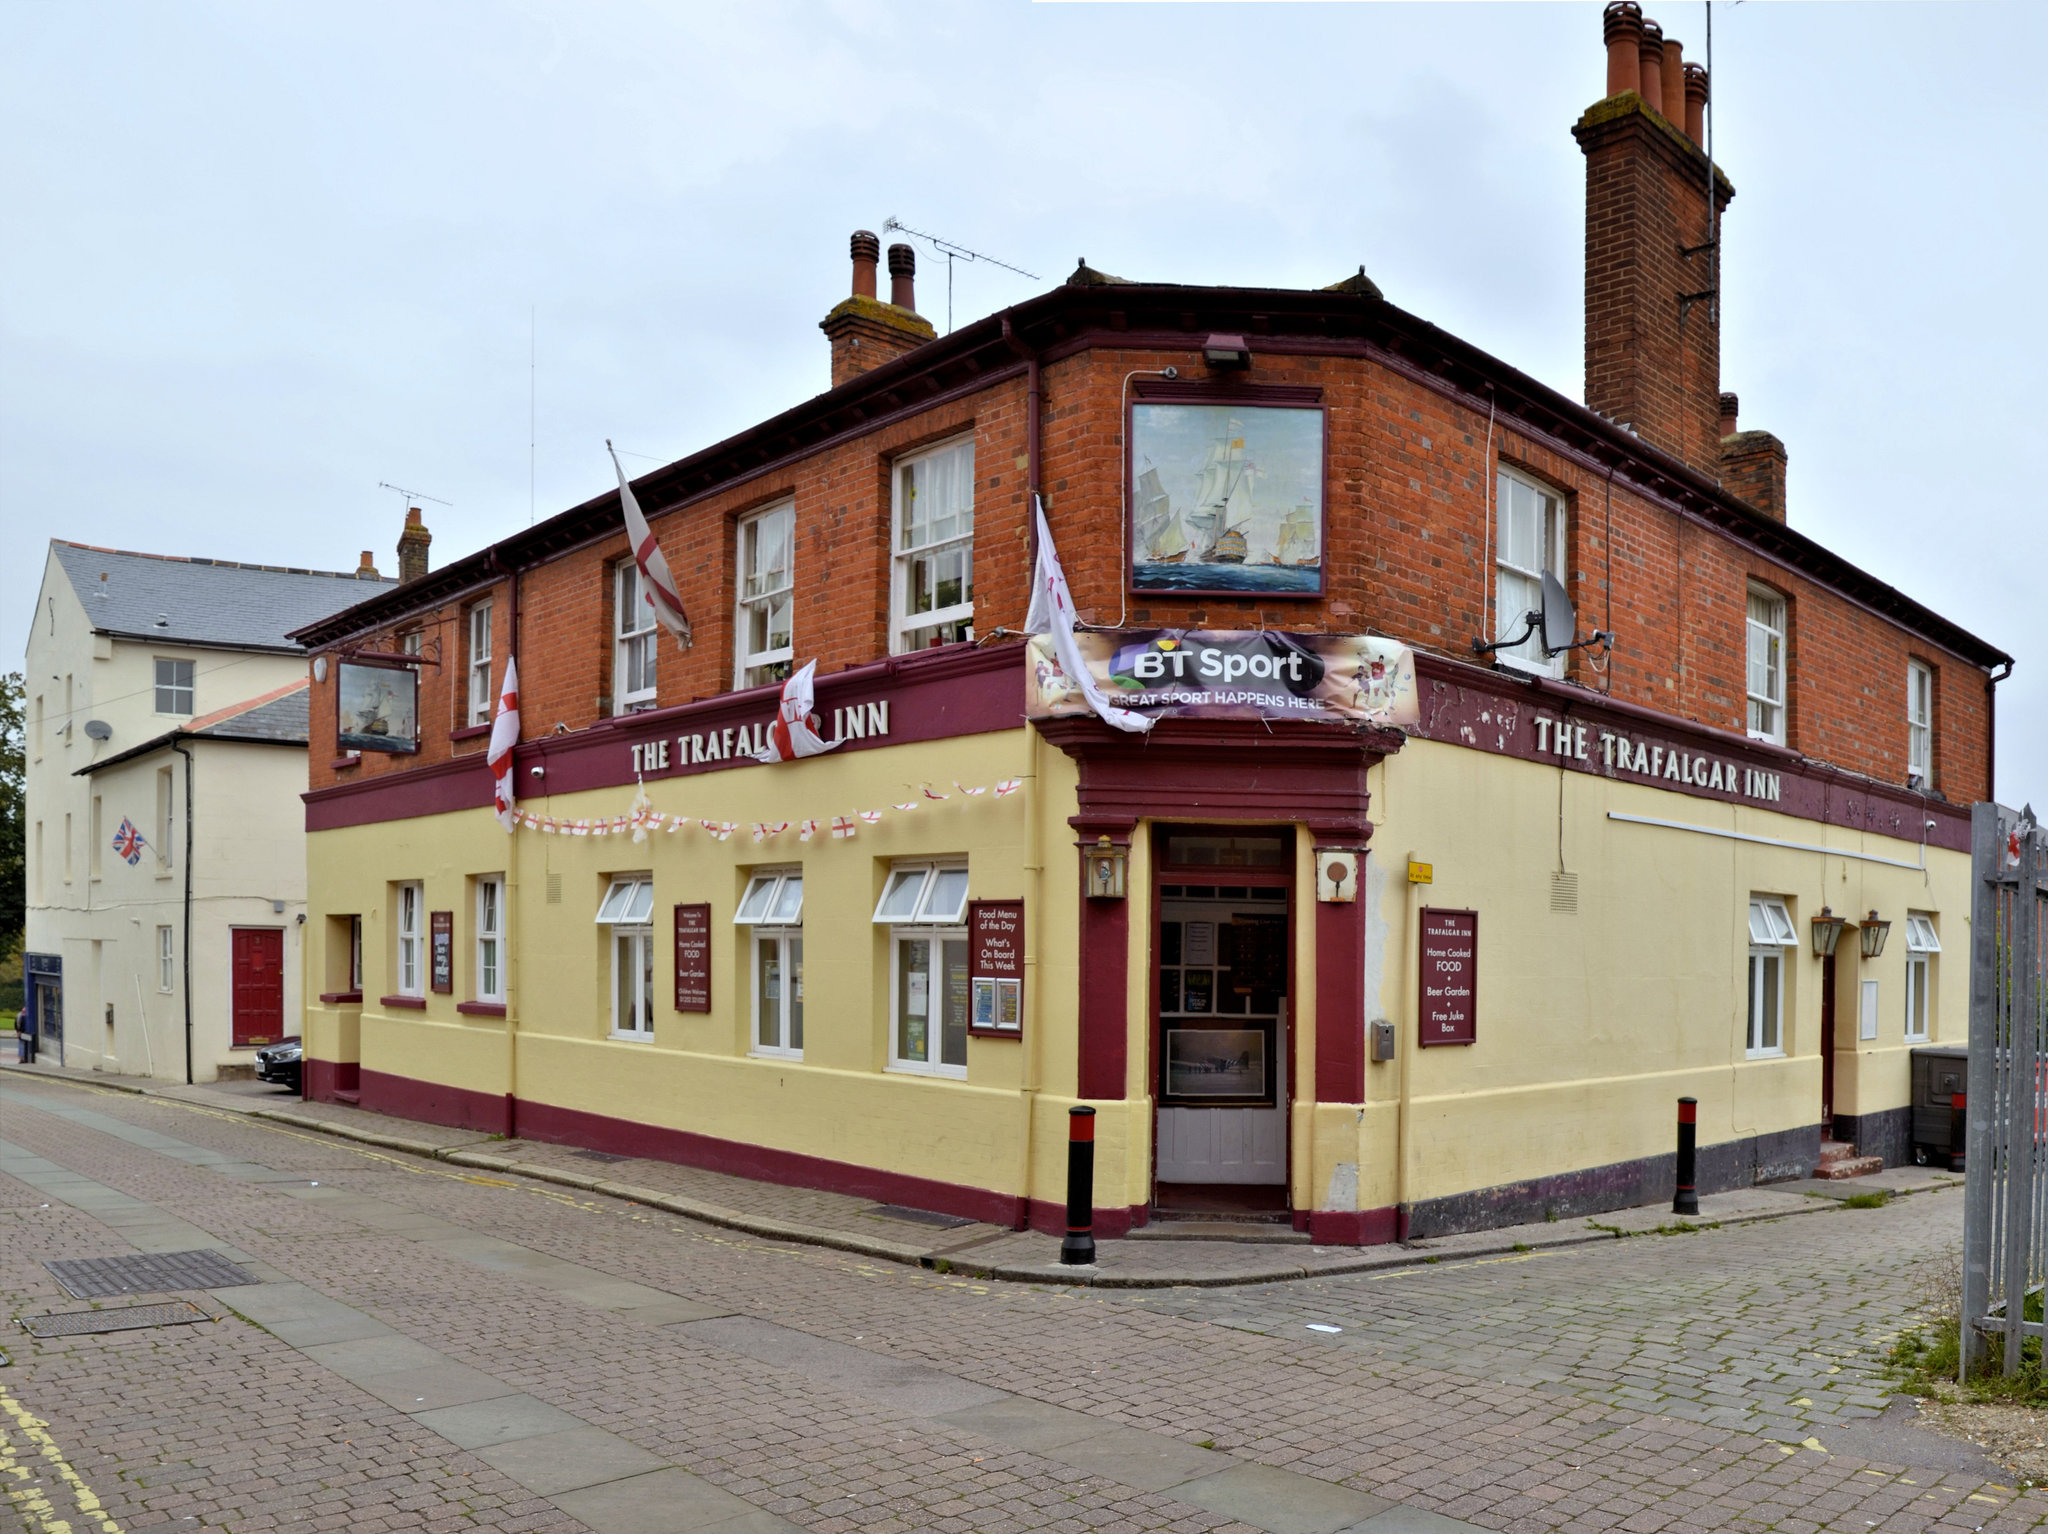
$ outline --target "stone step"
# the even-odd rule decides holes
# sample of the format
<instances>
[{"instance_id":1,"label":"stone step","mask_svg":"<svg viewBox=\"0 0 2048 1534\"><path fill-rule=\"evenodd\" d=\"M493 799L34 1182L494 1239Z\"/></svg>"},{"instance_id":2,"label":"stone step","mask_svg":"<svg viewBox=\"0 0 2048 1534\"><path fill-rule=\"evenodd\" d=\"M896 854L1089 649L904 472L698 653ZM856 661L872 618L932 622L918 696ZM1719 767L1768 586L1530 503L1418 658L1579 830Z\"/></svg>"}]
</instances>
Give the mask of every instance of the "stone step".
<instances>
[{"instance_id":1,"label":"stone step","mask_svg":"<svg viewBox=\"0 0 2048 1534\"><path fill-rule=\"evenodd\" d=\"M1310 1233L1293 1231L1290 1223L1214 1219L1184 1219L1156 1215L1146 1226L1130 1229L1127 1239L1145 1241L1198 1241L1273 1244L1310 1244Z\"/></svg>"},{"instance_id":2,"label":"stone step","mask_svg":"<svg viewBox=\"0 0 2048 1534\"><path fill-rule=\"evenodd\" d=\"M1816 1179L1831 1180L1842 1180L1866 1176L1884 1169L1883 1158L1878 1156L1854 1157L1823 1163L1816 1168L1813 1174Z\"/></svg>"},{"instance_id":3,"label":"stone step","mask_svg":"<svg viewBox=\"0 0 2048 1534\"><path fill-rule=\"evenodd\" d=\"M1857 1148L1852 1143L1832 1141L1822 1141L1819 1154L1819 1162L1824 1165L1854 1159L1857 1155Z\"/></svg>"}]
</instances>

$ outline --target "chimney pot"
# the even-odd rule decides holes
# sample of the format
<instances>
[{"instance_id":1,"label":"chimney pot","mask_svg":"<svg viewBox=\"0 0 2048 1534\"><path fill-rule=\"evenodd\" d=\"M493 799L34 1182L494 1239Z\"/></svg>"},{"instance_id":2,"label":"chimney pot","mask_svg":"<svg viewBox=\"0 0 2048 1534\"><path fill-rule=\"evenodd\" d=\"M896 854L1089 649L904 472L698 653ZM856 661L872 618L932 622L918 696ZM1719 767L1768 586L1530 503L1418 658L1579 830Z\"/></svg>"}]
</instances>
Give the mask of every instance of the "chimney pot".
<instances>
[{"instance_id":1,"label":"chimney pot","mask_svg":"<svg viewBox=\"0 0 2048 1534\"><path fill-rule=\"evenodd\" d=\"M1641 73L1640 42L1642 27L1641 7L1635 0L1610 0L1603 17L1603 37L1608 53L1607 95L1611 97L1627 92L1640 90Z\"/></svg>"},{"instance_id":2,"label":"chimney pot","mask_svg":"<svg viewBox=\"0 0 2048 1534\"><path fill-rule=\"evenodd\" d=\"M1646 104L1661 114L1664 110L1663 93L1663 60L1664 46L1660 24L1645 19L1641 25L1639 52L1641 76L1639 90Z\"/></svg>"},{"instance_id":3,"label":"chimney pot","mask_svg":"<svg viewBox=\"0 0 2048 1534\"><path fill-rule=\"evenodd\" d=\"M891 279L891 304L915 312L914 287L915 261L914 249L909 244L897 243L888 248L888 267Z\"/></svg>"},{"instance_id":4,"label":"chimney pot","mask_svg":"<svg viewBox=\"0 0 2048 1534\"><path fill-rule=\"evenodd\" d=\"M1736 434L1738 428L1739 398L1735 392L1724 391L1719 394L1719 409L1720 415L1719 428L1721 436L1725 438Z\"/></svg>"},{"instance_id":5,"label":"chimney pot","mask_svg":"<svg viewBox=\"0 0 2048 1534\"><path fill-rule=\"evenodd\" d=\"M1685 82L1682 44L1678 40L1667 37L1663 43L1661 93L1665 115L1675 124L1682 122L1685 114Z\"/></svg>"},{"instance_id":6,"label":"chimney pot","mask_svg":"<svg viewBox=\"0 0 2048 1534\"><path fill-rule=\"evenodd\" d=\"M1709 77L1704 65L1689 61L1684 67L1685 131L1696 144L1705 147L1705 111L1709 96Z\"/></svg>"},{"instance_id":7,"label":"chimney pot","mask_svg":"<svg viewBox=\"0 0 2048 1534\"><path fill-rule=\"evenodd\" d=\"M877 298L877 269L880 256L879 238L872 232L858 229L851 236L850 245L853 267L851 292L854 297Z\"/></svg>"}]
</instances>

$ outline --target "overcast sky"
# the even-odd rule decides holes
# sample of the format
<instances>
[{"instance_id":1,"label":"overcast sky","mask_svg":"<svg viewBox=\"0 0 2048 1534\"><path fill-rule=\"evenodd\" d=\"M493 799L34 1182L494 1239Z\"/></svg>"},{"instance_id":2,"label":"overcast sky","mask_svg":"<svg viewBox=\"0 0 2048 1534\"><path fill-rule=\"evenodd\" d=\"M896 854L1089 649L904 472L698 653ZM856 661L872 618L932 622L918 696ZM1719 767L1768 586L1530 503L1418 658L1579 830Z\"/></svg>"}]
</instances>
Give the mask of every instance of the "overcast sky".
<instances>
[{"instance_id":1,"label":"overcast sky","mask_svg":"<svg viewBox=\"0 0 2048 1534\"><path fill-rule=\"evenodd\" d=\"M846 233L897 216L1040 275L956 267L956 323L1022 299L1065 276L1077 257L1131 279L1321 286L1364 264L1392 300L1579 398L1583 165L1569 125L1605 88L1599 5L776 3L95 4L0 0L0 393L0 655L21 656L45 539L345 570L367 544L389 572L403 505L379 480L423 491L438 563L528 522L529 315L537 333L537 510L544 517L605 488L607 434L638 472L716 441L825 387L828 349L815 324L847 290ZM2047 332L2041 295L2044 6L1749 4L1714 6L1717 154L1739 191L1726 224L1724 386L1789 447L1792 524L2020 658L1999 696L1999 797L2048 806L2048 693L2039 391ZM1706 7L1650 1L1646 11L1699 57ZM921 250L920 308L944 328L944 266Z\"/></svg>"}]
</instances>

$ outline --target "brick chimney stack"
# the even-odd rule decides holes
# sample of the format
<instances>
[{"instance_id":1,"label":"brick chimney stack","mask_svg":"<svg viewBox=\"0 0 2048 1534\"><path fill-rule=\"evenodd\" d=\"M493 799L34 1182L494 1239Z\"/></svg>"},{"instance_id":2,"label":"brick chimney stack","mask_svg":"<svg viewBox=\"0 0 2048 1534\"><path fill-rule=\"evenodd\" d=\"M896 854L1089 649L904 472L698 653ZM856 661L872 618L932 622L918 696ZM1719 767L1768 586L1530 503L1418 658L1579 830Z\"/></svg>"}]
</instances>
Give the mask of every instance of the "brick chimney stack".
<instances>
[{"instance_id":1,"label":"brick chimney stack","mask_svg":"<svg viewBox=\"0 0 2048 1534\"><path fill-rule=\"evenodd\" d=\"M1586 157L1585 396L1588 407L1632 427L1643 439L1710 475L1721 473L1718 264L1712 242L1734 188L1714 170L1715 222L1710 226L1707 189L1710 169L1702 148L1689 132L1696 95L1702 123L1708 82L1705 70L1684 63L1681 44L1667 39L1632 0L1611 0L1603 18L1609 95L1586 112L1573 130Z\"/></svg>"},{"instance_id":2,"label":"brick chimney stack","mask_svg":"<svg viewBox=\"0 0 2048 1534\"><path fill-rule=\"evenodd\" d=\"M851 295L834 307L821 323L831 345L831 381L834 388L936 337L933 326L914 311L914 253L910 245L891 245L888 256L893 301L884 304L877 297L877 268L881 252L877 235L862 229L853 233L850 243L853 270Z\"/></svg>"},{"instance_id":3,"label":"brick chimney stack","mask_svg":"<svg viewBox=\"0 0 2048 1534\"><path fill-rule=\"evenodd\" d=\"M423 525L420 507L408 508L406 523L397 546L399 565L398 579L402 582L408 582L428 574L431 533Z\"/></svg>"},{"instance_id":4,"label":"brick chimney stack","mask_svg":"<svg viewBox=\"0 0 2048 1534\"><path fill-rule=\"evenodd\" d=\"M381 575L374 563L372 550L363 550L360 556L359 566L355 574L358 579L382 579Z\"/></svg>"},{"instance_id":5,"label":"brick chimney stack","mask_svg":"<svg viewBox=\"0 0 2048 1534\"><path fill-rule=\"evenodd\" d=\"M1724 488L1749 504L1753 509L1778 522L1786 521L1786 473L1788 457L1784 444L1769 431L1740 431L1737 426L1739 402L1734 392L1720 395L1721 466L1720 473Z\"/></svg>"}]
</instances>

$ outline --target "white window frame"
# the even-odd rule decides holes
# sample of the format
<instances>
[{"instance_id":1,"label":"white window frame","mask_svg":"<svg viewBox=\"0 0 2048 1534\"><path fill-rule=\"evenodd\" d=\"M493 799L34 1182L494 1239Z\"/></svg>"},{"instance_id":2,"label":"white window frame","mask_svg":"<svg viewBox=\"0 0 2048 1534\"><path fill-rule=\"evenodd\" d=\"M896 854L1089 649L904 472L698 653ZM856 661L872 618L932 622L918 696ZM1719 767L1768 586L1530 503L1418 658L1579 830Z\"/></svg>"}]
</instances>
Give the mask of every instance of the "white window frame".
<instances>
[{"instance_id":1,"label":"white window frame","mask_svg":"<svg viewBox=\"0 0 2048 1534\"><path fill-rule=\"evenodd\" d=\"M396 885L394 897L394 925L396 936L395 967L396 995L419 997L425 994L422 927L423 887L419 882L407 882Z\"/></svg>"},{"instance_id":2,"label":"white window frame","mask_svg":"<svg viewBox=\"0 0 2048 1534\"><path fill-rule=\"evenodd\" d=\"M1907 675L1908 785L1924 791L1931 787L1933 760L1932 699L1934 679L1933 668L1924 662L1908 659Z\"/></svg>"},{"instance_id":3,"label":"white window frame","mask_svg":"<svg viewBox=\"0 0 2048 1534\"><path fill-rule=\"evenodd\" d=\"M1500 464L1496 470L1495 638L1510 636L1525 626L1527 613L1541 611L1541 577L1547 571L1562 583L1566 580L1567 506L1563 493L1519 471ZM1496 650L1496 659L1506 666L1536 675L1558 677L1564 674L1566 655L1545 656L1542 646L1541 625L1523 643ZM1521 496L1535 497L1536 535L1541 547L1538 565L1532 567L1510 558L1509 519Z\"/></svg>"},{"instance_id":4,"label":"white window frame","mask_svg":"<svg viewBox=\"0 0 2048 1534\"><path fill-rule=\"evenodd\" d=\"M158 656L153 658L154 696L154 712L159 715L178 717L192 717L196 711L196 662L192 660ZM166 681L167 667L170 675Z\"/></svg>"},{"instance_id":5,"label":"white window frame","mask_svg":"<svg viewBox=\"0 0 2048 1534\"><path fill-rule=\"evenodd\" d=\"M1906 933L1905 1038L1913 1042L1925 1042L1931 1035L1934 971L1931 960L1942 951L1931 915L1923 913L1908 912Z\"/></svg>"},{"instance_id":6,"label":"white window frame","mask_svg":"<svg viewBox=\"0 0 2048 1534\"><path fill-rule=\"evenodd\" d=\"M468 638L467 665L468 687L467 724L471 727L491 721L492 645L491 623L492 602L484 599L468 609Z\"/></svg>"},{"instance_id":7,"label":"white window frame","mask_svg":"<svg viewBox=\"0 0 2048 1534\"><path fill-rule=\"evenodd\" d=\"M1749 1059L1778 1058L1785 1056L1784 974L1789 954L1798 948L1797 932L1783 899L1772 896L1752 896L1749 903L1748 983L1745 1052Z\"/></svg>"},{"instance_id":8,"label":"white window frame","mask_svg":"<svg viewBox=\"0 0 2048 1534\"><path fill-rule=\"evenodd\" d=\"M165 766L158 769L156 775L156 837L152 849L156 857L158 877L168 877L172 866L171 844L173 835L174 803L174 782L172 768Z\"/></svg>"},{"instance_id":9,"label":"white window frame","mask_svg":"<svg viewBox=\"0 0 2048 1534\"><path fill-rule=\"evenodd\" d=\"M595 919L598 924L609 926L611 1039L646 1042L653 1037L654 990L653 975L652 874L619 874L613 876ZM621 1006L622 980L630 980L632 996L623 1019ZM633 1026L636 1017L644 1026Z\"/></svg>"},{"instance_id":10,"label":"white window frame","mask_svg":"<svg viewBox=\"0 0 2048 1534\"><path fill-rule=\"evenodd\" d=\"M798 867L758 870L753 874L736 910L734 924L753 928L748 941L749 988L752 1008L750 1053L757 1056L802 1059L802 921L803 871ZM765 996L761 981L764 953L772 953L776 963L777 990L773 998ZM768 1017L763 1004L773 999L774 1037L764 1038Z\"/></svg>"},{"instance_id":11,"label":"white window frame","mask_svg":"<svg viewBox=\"0 0 2048 1534\"><path fill-rule=\"evenodd\" d=\"M173 992L175 980L175 946L174 927L160 924L157 928L158 990L162 993Z\"/></svg>"},{"instance_id":12,"label":"white window frame","mask_svg":"<svg viewBox=\"0 0 2048 1534\"><path fill-rule=\"evenodd\" d=\"M942 1007L944 948L949 940L966 944L967 864L957 859L903 861L891 865L872 921L889 929L890 961L888 1038L890 1071L965 1080L965 1031L961 1036L961 1060L946 1062ZM905 949L912 944L924 946L927 981L925 1059L918 1059L903 1052ZM915 892L906 899L891 899L902 894L915 878Z\"/></svg>"},{"instance_id":13,"label":"white window frame","mask_svg":"<svg viewBox=\"0 0 2048 1534\"><path fill-rule=\"evenodd\" d=\"M1788 603L1784 594L1753 582L1746 587L1746 633L1745 670L1747 699L1746 724L1748 737L1782 745L1787 742L1788 646ZM1759 616L1758 605L1763 603L1768 610Z\"/></svg>"},{"instance_id":14,"label":"white window frame","mask_svg":"<svg viewBox=\"0 0 2048 1534\"><path fill-rule=\"evenodd\" d=\"M653 603L644 596L644 582L636 562L628 557L614 566L614 700L619 712L652 707L657 698L659 626Z\"/></svg>"},{"instance_id":15,"label":"white window frame","mask_svg":"<svg viewBox=\"0 0 2048 1534\"><path fill-rule=\"evenodd\" d=\"M769 685L786 679L793 665L793 576L795 533L795 504L789 500L740 518L735 527L735 687L741 689ZM790 643L751 649L754 618L761 618L764 640L770 639L778 600L784 611ZM785 529L782 570L755 571L764 548L772 549L775 528Z\"/></svg>"},{"instance_id":16,"label":"white window frame","mask_svg":"<svg viewBox=\"0 0 2048 1534\"><path fill-rule=\"evenodd\" d=\"M503 1004L505 1000L504 882L503 875L480 876L475 882L475 940L474 999L481 1002Z\"/></svg>"},{"instance_id":17,"label":"white window frame","mask_svg":"<svg viewBox=\"0 0 2048 1534\"><path fill-rule=\"evenodd\" d=\"M934 631L959 625L971 639L974 611L973 590L974 440L971 433L897 459L891 466L892 530L891 534L892 564L890 608L890 652L904 653L927 648ZM917 466L962 453L966 501L960 513L965 525L964 532L956 528L951 536L910 546L910 512ZM914 613L909 610L915 571L921 562L935 566L940 557L956 549L964 555L965 600Z\"/></svg>"}]
</instances>

